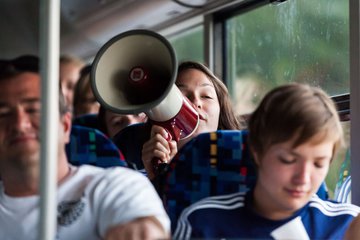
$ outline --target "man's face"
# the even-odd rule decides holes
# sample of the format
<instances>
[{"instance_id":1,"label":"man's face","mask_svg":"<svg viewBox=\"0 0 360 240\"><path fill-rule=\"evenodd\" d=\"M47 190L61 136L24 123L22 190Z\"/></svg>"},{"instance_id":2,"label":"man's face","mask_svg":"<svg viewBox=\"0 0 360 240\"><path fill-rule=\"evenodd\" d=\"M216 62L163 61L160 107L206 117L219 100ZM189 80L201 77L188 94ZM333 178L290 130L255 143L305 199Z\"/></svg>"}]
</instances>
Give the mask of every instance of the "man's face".
<instances>
[{"instance_id":1,"label":"man's face","mask_svg":"<svg viewBox=\"0 0 360 240\"><path fill-rule=\"evenodd\" d=\"M27 167L31 165L38 166L40 155L40 151L39 128L41 104L40 99L40 76L35 73L26 72L12 78L0 81L0 167L5 164L14 166L15 167Z\"/></svg>"}]
</instances>

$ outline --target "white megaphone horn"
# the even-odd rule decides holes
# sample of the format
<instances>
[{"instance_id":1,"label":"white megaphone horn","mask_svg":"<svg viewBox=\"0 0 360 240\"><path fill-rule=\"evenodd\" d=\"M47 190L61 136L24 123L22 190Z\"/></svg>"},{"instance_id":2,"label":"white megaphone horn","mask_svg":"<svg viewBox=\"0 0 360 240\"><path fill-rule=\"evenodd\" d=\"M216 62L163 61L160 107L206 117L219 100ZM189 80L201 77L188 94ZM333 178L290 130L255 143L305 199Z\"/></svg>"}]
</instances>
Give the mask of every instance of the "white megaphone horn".
<instances>
[{"instance_id":1,"label":"white megaphone horn","mask_svg":"<svg viewBox=\"0 0 360 240\"><path fill-rule=\"evenodd\" d=\"M95 57L92 68L91 75L91 81L94 94L98 101L108 110L121 114L136 114L142 112L146 114L152 123L162 126L171 134L172 138L177 141L189 137L196 129L199 123L199 115L187 98L185 98L175 84L177 73L177 62L175 52L169 42L162 36L154 32L147 30L130 30L114 37L106 43L99 51Z\"/></svg>"}]
</instances>

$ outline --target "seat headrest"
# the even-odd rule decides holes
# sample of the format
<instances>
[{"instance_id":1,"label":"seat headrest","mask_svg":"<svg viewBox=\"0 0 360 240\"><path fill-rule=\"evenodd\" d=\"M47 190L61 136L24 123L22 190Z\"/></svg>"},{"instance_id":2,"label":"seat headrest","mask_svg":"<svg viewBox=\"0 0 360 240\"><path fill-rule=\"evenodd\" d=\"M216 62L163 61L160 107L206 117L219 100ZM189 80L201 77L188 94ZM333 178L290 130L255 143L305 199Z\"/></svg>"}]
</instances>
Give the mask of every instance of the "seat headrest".
<instances>
[{"instance_id":1,"label":"seat headrest","mask_svg":"<svg viewBox=\"0 0 360 240\"><path fill-rule=\"evenodd\" d=\"M191 204L203 198L210 196L225 194L248 190L255 184L256 178L255 170L247 142L248 131L244 130L220 130L215 132L201 134L194 138L183 147L172 161L166 177L165 185L163 191L164 202L173 225L173 229L182 210Z\"/></svg>"},{"instance_id":2,"label":"seat headrest","mask_svg":"<svg viewBox=\"0 0 360 240\"><path fill-rule=\"evenodd\" d=\"M144 166L142 162L142 156L141 158L143 144L150 139L151 127L150 123L138 123L127 126L123 129L113 137L113 140L116 145L121 151L124 155L129 167L139 171L144 169Z\"/></svg>"},{"instance_id":3,"label":"seat headrest","mask_svg":"<svg viewBox=\"0 0 360 240\"><path fill-rule=\"evenodd\" d=\"M119 166L127 166L127 165L121 152L111 140L101 132L97 129L80 126L73 125L71 130L70 141L66 146L66 151L68 159L71 164L76 166L84 164L88 164L106 168L106 167Z\"/></svg>"}]
</instances>

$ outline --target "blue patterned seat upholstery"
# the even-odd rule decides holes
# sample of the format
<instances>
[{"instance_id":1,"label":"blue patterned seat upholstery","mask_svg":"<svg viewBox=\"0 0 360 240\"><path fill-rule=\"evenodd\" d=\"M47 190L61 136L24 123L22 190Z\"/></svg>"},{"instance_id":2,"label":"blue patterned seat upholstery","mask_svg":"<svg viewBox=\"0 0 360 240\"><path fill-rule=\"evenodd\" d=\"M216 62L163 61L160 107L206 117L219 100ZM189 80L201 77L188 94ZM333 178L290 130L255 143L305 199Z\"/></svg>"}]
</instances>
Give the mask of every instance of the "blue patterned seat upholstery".
<instances>
[{"instance_id":1,"label":"blue patterned seat upholstery","mask_svg":"<svg viewBox=\"0 0 360 240\"><path fill-rule=\"evenodd\" d=\"M149 123L137 123L128 126L123 129L114 136L113 139L114 142L124 155L129 167L138 171L145 172L141 157L143 144L150 138L151 126Z\"/></svg>"},{"instance_id":2,"label":"blue patterned seat upholstery","mask_svg":"<svg viewBox=\"0 0 360 240\"><path fill-rule=\"evenodd\" d=\"M164 187L163 192L164 203L170 217L172 224L172 229L175 229L175 225L180 214L183 209L193 203L205 197L248 190L255 183L256 175L247 142L248 131L244 130L243 131L231 130L220 130L216 132L204 133L199 135L193 139L183 147L172 161L168 170Z\"/></svg>"},{"instance_id":3,"label":"blue patterned seat upholstery","mask_svg":"<svg viewBox=\"0 0 360 240\"><path fill-rule=\"evenodd\" d=\"M88 164L106 168L106 167L119 166L127 166L127 165L121 152L111 140L101 132L97 129L74 125L73 125L71 130L70 143L66 145L66 152L70 163L76 166L84 164Z\"/></svg>"}]
</instances>

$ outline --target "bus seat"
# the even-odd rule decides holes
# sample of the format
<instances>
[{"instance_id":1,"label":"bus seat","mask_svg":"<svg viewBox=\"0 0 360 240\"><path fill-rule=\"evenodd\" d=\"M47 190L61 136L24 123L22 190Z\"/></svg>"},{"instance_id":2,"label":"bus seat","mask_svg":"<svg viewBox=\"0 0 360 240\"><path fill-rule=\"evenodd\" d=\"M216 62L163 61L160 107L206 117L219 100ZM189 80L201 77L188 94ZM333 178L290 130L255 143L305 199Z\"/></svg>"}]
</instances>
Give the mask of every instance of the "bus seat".
<instances>
[{"instance_id":1,"label":"bus seat","mask_svg":"<svg viewBox=\"0 0 360 240\"><path fill-rule=\"evenodd\" d=\"M183 147L170 163L168 172L166 174L164 190L162 188L164 203L172 223L172 229L175 229L175 225L180 214L183 209L193 203L205 197L248 190L255 182L255 168L253 164L247 142L248 131L244 130L217 130L219 131L208 133L203 133L194 138Z\"/></svg>"},{"instance_id":2,"label":"bus seat","mask_svg":"<svg viewBox=\"0 0 360 240\"><path fill-rule=\"evenodd\" d=\"M236 192L246 192L256 184L256 169L250 151L248 143L248 130L219 130L214 132L200 134L185 145L178 153L171 162L165 177L165 186L161 191L164 203L172 223L172 229L175 230L177 220L184 208L206 197L211 196L235 193ZM328 195L325 183L318 190L318 195L323 199L327 199Z\"/></svg>"},{"instance_id":3,"label":"bus seat","mask_svg":"<svg viewBox=\"0 0 360 240\"><path fill-rule=\"evenodd\" d=\"M98 119L97 114L86 114L79 116L73 119L72 124L74 125L78 125L86 127L98 129Z\"/></svg>"},{"instance_id":4,"label":"bus seat","mask_svg":"<svg viewBox=\"0 0 360 240\"><path fill-rule=\"evenodd\" d=\"M334 200L340 202L351 203L351 180L350 171L351 167L350 152L350 148L347 148L346 151L344 160L341 165L339 173L338 181L335 188L334 195Z\"/></svg>"},{"instance_id":5,"label":"bus seat","mask_svg":"<svg viewBox=\"0 0 360 240\"><path fill-rule=\"evenodd\" d=\"M336 189L334 199L336 201L346 203L351 203L351 175L348 175L342 183L338 189Z\"/></svg>"},{"instance_id":6,"label":"bus seat","mask_svg":"<svg viewBox=\"0 0 360 240\"><path fill-rule=\"evenodd\" d=\"M97 166L105 168L115 166L121 166L125 167L127 165L121 152L111 140L101 132L96 129L81 126L73 125L71 130L70 141L66 146L66 152L70 163L76 166L84 164L88 164Z\"/></svg>"},{"instance_id":7,"label":"bus seat","mask_svg":"<svg viewBox=\"0 0 360 240\"><path fill-rule=\"evenodd\" d=\"M116 145L121 151L125 158L129 167L138 171L145 172L141 157L143 144L150 138L151 129L151 125L148 123L137 123L128 126L123 129L113 137L113 141Z\"/></svg>"}]
</instances>

